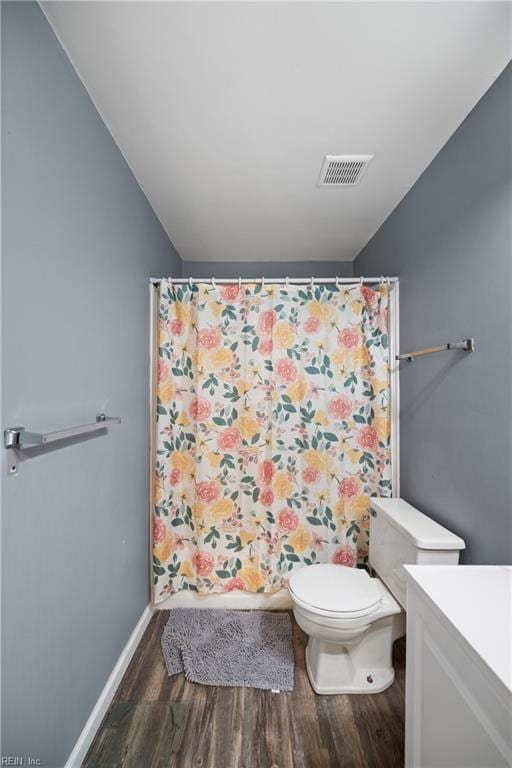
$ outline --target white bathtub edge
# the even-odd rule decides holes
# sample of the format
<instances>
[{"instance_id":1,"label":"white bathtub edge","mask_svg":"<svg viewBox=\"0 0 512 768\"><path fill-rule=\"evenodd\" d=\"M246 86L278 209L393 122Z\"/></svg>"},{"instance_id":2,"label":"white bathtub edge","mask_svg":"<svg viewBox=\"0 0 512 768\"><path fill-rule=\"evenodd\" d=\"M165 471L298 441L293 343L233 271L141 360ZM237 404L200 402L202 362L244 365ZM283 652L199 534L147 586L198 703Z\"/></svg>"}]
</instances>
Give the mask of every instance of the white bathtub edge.
<instances>
[{"instance_id":1,"label":"white bathtub edge","mask_svg":"<svg viewBox=\"0 0 512 768\"><path fill-rule=\"evenodd\" d=\"M248 593L241 591L236 591L219 594L205 595L198 595L194 592L188 591L180 591L154 606L158 610L168 610L179 607L186 608L209 608L251 610L257 609L262 610L290 610L292 605L288 590L284 589L269 595L258 593Z\"/></svg>"}]
</instances>

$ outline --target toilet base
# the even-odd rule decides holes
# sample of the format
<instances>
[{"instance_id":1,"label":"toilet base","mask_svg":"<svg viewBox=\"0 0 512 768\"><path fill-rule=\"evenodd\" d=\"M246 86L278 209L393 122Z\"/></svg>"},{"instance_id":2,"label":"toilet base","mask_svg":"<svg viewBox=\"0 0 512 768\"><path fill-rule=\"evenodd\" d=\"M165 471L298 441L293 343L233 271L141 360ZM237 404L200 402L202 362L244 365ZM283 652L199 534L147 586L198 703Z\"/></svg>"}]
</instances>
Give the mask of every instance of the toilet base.
<instances>
[{"instance_id":1,"label":"toilet base","mask_svg":"<svg viewBox=\"0 0 512 768\"><path fill-rule=\"evenodd\" d=\"M316 694L323 695L352 694L365 694L382 692L394 682L394 669L379 670L361 669L355 670L350 680L346 678L342 680L336 679L339 674L339 669L334 677L328 674L324 676L313 673L313 668L317 667L316 660L311 668L309 643L306 649L306 669L310 683ZM369 675L372 682L367 679Z\"/></svg>"},{"instance_id":2,"label":"toilet base","mask_svg":"<svg viewBox=\"0 0 512 768\"><path fill-rule=\"evenodd\" d=\"M335 694L378 693L389 687L394 682L394 671L392 663L392 648L394 639L399 636L397 632L402 617L394 616L387 616L369 625L360 632L334 632L328 629L310 625L310 636L306 651L306 666L309 679L314 691L319 694Z\"/></svg>"}]
</instances>

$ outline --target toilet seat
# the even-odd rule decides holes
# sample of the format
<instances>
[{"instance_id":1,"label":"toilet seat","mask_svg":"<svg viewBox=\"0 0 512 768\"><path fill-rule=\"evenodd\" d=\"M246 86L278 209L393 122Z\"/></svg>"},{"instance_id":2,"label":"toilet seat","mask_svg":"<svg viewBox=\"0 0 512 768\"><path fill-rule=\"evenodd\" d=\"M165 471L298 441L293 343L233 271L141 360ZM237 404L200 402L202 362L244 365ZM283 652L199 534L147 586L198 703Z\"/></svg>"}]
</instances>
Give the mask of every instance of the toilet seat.
<instances>
[{"instance_id":1,"label":"toilet seat","mask_svg":"<svg viewBox=\"0 0 512 768\"><path fill-rule=\"evenodd\" d=\"M332 564L319 564L304 567L293 572L289 581L289 590L294 601L299 605L316 615L344 619L357 618L374 612L381 602L384 595L377 579L372 579L365 570Z\"/></svg>"}]
</instances>

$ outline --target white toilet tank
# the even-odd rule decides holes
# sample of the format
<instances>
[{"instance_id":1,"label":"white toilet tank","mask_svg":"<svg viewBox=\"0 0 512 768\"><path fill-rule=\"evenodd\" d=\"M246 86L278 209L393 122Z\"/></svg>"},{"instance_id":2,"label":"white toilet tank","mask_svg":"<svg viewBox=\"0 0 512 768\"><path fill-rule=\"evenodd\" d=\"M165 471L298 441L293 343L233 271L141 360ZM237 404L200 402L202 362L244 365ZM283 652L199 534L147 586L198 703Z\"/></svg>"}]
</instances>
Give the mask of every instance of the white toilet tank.
<instances>
[{"instance_id":1,"label":"white toilet tank","mask_svg":"<svg viewBox=\"0 0 512 768\"><path fill-rule=\"evenodd\" d=\"M465 541L428 517L401 498L370 498L370 524L369 563L403 608L406 608L406 585L405 572L402 566L412 564L428 564L457 565L459 561L459 552L465 548Z\"/></svg>"}]
</instances>

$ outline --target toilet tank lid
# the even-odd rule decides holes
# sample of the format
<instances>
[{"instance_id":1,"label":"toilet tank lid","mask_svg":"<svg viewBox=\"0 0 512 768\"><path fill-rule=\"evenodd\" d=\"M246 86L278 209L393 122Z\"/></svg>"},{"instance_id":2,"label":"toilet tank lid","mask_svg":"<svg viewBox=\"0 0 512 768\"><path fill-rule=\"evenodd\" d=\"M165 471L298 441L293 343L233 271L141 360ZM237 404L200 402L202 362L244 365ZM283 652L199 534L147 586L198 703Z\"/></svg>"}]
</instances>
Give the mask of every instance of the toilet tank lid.
<instances>
[{"instance_id":1,"label":"toilet tank lid","mask_svg":"<svg viewBox=\"0 0 512 768\"><path fill-rule=\"evenodd\" d=\"M460 550L465 549L465 541L427 516L401 498L371 498L370 500L370 506L376 512L386 515L390 524L399 529L412 540L416 547L420 549L439 550Z\"/></svg>"}]
</instances>

